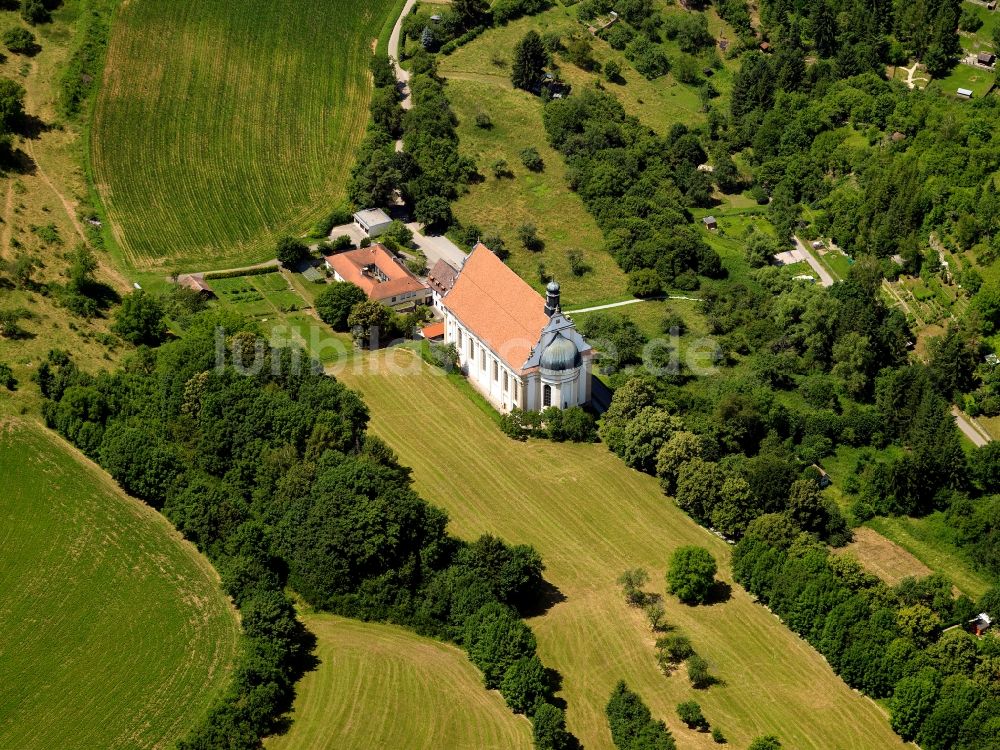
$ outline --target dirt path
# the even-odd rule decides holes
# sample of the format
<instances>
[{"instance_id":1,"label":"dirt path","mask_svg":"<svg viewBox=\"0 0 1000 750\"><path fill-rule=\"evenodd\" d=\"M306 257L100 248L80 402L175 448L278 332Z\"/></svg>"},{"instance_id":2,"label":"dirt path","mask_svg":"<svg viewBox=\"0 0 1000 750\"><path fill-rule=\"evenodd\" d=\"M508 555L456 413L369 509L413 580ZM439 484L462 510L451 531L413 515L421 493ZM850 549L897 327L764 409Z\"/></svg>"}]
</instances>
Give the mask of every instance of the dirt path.
<instances>
[{"instance_id":1,"label":"dirt path","mask_svg":"<svg viewBox=\"0 0 1000 750\"><path fill-rule=\"evenodd\" d=\"M952 413L960 430L978 447L982 447L993 439L970 418L956 406L952 406Z\"/></svg>"},{"instance_id":2,"label":"dirt path","mask_svg":"<svg viewBox=\"0 0 1000 750\"><path fill-rule=\"evenodd\" d=\"M677 295L666 295L642 299L637 298L619 302L565 311L566 314L586 313L616 308L648 301L659 301L675 299L690 301L703 301L699 298Z\"/></svg>"},{"instance_id":3,"label":"dirt path","mask_svg":"<svg viewBox=\"0 0 1000 750\"><path fill-rule=\"evenodd\" d=\"M57 187L44 168L36 155L33 141L29 139L24 140L25 151L34 163L37 175L60 202L81 242L89 246L87 236L82 224L77 217L76 204L68 199ZM132 285L110 260L104 255L99 253L95 255L102 275L114 284L119 291L130 290Z\"/></svg>"}]
</instances>

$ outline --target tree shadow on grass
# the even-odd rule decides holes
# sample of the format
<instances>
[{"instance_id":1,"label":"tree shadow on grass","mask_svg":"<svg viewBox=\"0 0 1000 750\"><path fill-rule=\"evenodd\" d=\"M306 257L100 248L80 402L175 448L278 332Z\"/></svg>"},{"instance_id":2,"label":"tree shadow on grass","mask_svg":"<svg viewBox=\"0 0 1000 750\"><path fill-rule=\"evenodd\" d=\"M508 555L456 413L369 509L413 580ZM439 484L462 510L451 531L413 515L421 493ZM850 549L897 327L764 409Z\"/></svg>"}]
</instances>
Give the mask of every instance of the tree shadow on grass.
<instances>
[{"instance_id":1,"label":"tree shadow on grass","mask_svg":"<svg viewBox=\"0 0 1000 750\"><path fill-rule=\"evenodd\" d=\"M713 581L703 605L709 606L724 603L730 600L732 593L732 587L729 583L719 580Z\"/></svg>"},{"instance_id":2,"label":"tree shadow on grass","mask_svg":"<svg viewBox=\"0 0 1000 750\"><path fill-rule=\"evenodd\" d=\"M543 578L536 591L533 599L524 602L519 608L520 613L525 619L543 615L556 604L566 601L567 598L558 587Z\"/></svg>"}]
</instances>

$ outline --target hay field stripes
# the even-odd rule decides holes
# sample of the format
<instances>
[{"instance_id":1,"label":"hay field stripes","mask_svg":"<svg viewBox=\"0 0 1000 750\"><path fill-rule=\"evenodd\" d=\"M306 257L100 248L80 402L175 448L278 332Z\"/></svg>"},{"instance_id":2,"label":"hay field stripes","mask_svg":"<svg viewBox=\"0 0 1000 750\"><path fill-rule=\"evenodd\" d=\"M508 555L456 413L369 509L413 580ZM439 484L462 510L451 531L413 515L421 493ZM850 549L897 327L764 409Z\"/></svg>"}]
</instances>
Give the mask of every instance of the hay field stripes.
<instances>
[{"instance_id":1,"label":"hay field stripes","mask_svg":"<svg viewBox=\"0 0 1000 750\"><path fill-rule=\"evenodd\" d=\"M0 424L0 473L5 479L0 508L0 633L0 747L30 749L163 748L186 734L228 682L238 634L238 620L209 563L154 510L122 494L109 477L62 440L32 422L13 420Z\"/></svg>"},{"instance_id":2,"label":"hay field stripes","mask_svg":"<svg viewBox=\"0 0 1000 750\"><path fill-rule=\"evenodd\" d=\"M497 691L487 691L482 685L480 673L457 647L420 637L404 629L376 623L366 623L328 615L307 615L302 620L318 638L317 654L322 664L299 681L292 726L286 735L271 737L265 743L266 750L369 750L373 748L404 748L408 750L528 750L532 747L530 725L525 717L512 714Z\"/></svg>"},{"instance_id":3,"label":"hay field stripes","mask_svg":"<svg viewBox=\"0 0 1000 750\"><path fill-rule=\"evenodd\" d=\"M681 748L714 748L709 736L685 729L676 718L675 704L693 697L700 702L709 721L721 727L734 747L746 746L753 737L770 731L779 734L786 748L844 750L903 747L880 707L846 687L818 653L735 586L730 600L707 607L686 607L667 597L667 620L686 634L725 684L694 692L681 673L665 678L654 665L653 638L641 613L627 608L614 581L623 569L640 566L651 572L650 590L663 591L664 568L671 550L684 543L708 547L720 562L721 578L732 580L728 568L729 546L687 518L660 490L654 478L629 470L603 446L510 441L459 391L406 350L389 350L370 357L367 368L342 368L342 380L363 392L372 414L372 427L414 470L415 487L425 498L449 511L452 531L467 539L489 531L511 542L535 544L547 566L546 577L566 597L532 622L544 662L561 672L570 727L589 750L613 750L603 709L615 681L623 677L644 696L656 716L669 722Z\"/></svg>"},{"instance_id":4,"label":"hay field stripes","mask_svg":"<svg viewBox=\"0 0 1000 750\"><path fill-rule=\"evenodd\" d=\"M126 263L140 270L181 267L213 268L258 261L272 255L275 236L301 231L343 198L346 177L368 116L370 45L392 0L335 1L319 5L311 0L232 2L225 0L136 0L123 4L115 19L102 86L95 107L90 146L94 179Z\"/></svg>"}]
</instances>

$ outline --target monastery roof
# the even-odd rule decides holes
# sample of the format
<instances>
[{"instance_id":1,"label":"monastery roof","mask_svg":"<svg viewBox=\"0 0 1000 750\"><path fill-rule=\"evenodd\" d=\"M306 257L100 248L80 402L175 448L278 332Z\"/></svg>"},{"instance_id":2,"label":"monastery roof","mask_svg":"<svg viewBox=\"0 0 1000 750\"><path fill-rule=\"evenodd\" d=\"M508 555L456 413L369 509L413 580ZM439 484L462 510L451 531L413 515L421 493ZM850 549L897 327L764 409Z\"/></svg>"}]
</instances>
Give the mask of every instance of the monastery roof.
<instances>
[{"instance_id":1,"label":"monastery roof","mask_svg":"<svg viewBox=\"0 0 1000 750\"><path fill-rule=\"evenodd\" d=\"M534 347L550 320L545 311L543 298L482 243L478 243L466 261L451 290L444 298L443 304L471 332L481 340L514 371L520 373Z\"/></svg>"},{"instance_id":2,"label":"monastery roof","mask_svg":"<svg viewBox=\"0 0 1000 750\"><path fill-rule=\"evenodd\" d=\"M426 289L425 285L412 273L382 244L376 243L367 248L363 248L327 256L326 261L341 278L358 286L372 299L382 300L408 292Z\"/></svg>"},{"instance_id":3,"label":"monastery roof","mask_svg":"<svg viewBox=\"0 0 1000 750\"><path fill-rule=\"evenodd\" d=\"M442 295L451 289L459 272L453 266L442 259L439 259L432 268L429 273L427 279L428 285Z\"/></svg>"}]
</instances>

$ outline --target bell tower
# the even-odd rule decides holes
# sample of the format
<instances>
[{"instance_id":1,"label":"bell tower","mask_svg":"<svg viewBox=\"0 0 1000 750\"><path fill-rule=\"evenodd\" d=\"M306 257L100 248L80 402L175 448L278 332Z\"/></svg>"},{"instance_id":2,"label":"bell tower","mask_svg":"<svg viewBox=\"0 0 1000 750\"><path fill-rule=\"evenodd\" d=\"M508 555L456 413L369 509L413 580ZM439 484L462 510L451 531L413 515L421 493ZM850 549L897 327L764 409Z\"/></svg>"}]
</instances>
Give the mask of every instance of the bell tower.
<instances>
[{"instance_id":1,"label":"bell tower","mask_svg":"<svg viewBox=\"0 0 1000 750\"><path fill-rule=\"evenodd\" d=\"M554 280L549 282L546 288L546 295L545 312L547 316L551 318L556 312L560 312L560 285Z\"/></svg>"}]
</instances>

